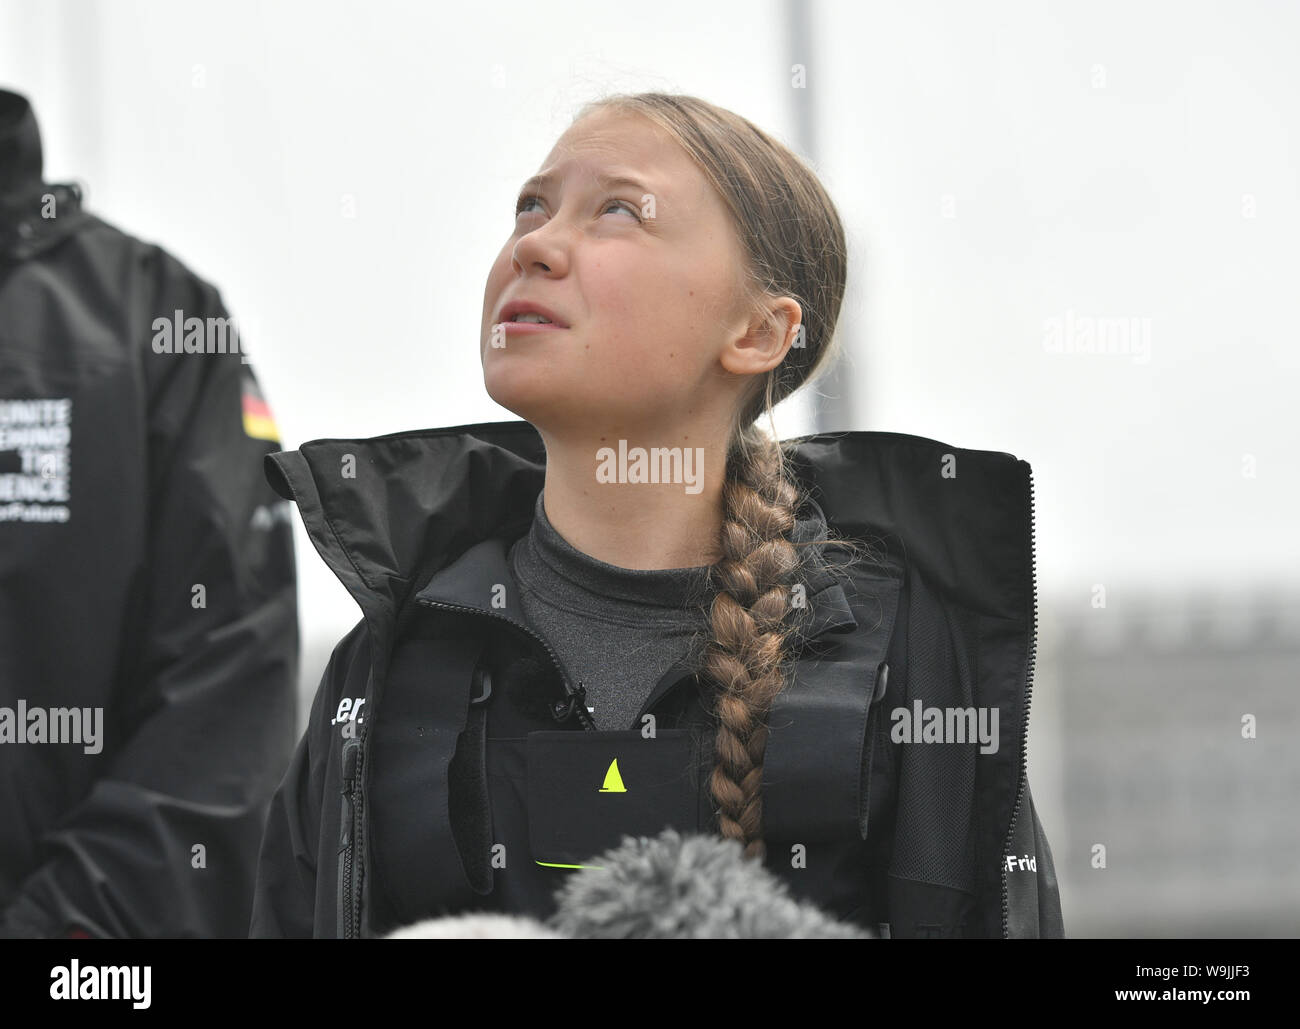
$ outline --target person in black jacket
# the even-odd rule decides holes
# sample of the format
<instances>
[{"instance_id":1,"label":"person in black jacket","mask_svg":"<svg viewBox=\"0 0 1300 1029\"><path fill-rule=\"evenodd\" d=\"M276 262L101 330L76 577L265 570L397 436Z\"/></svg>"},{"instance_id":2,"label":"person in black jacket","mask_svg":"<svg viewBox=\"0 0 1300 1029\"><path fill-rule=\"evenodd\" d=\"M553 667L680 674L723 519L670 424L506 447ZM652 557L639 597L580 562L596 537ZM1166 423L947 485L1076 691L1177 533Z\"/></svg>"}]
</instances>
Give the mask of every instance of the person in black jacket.
<instances>
[{"instance_id":1,"label":"person in black jacket","mask_svg":"<svg viewBox=\"0 0 1300 1029\"><path fill-rule=\"evenodd\" d=\"M759 420L829 362L847 273L844 228L817 177L797 156L742 117L691 96L642 94L607 98L583 109L518 199L515 226L486 280L480 350L487 393L525 421L431 429L363 440L319 440L267 459L271 484L296 501L314 544L362 607L365 618L334 650L305 733L267 819L250 935L374 937L424 918L477 909L545 917L555 912L554 890L618 836L671 828L716 833L833 915L891 936L1062 936L1051 852L1028 790L1024 763L1035 619L1029 468L1007 454L960 450L923 438L859 432L778 443ZM895 735L914 704L986 715L1003 734L980 743Z\"/></svg>"},{"instance_id":2,"label":"person in black jacket","mask_svg":"<svg viewBox=\"0 0 1300 1029\"><path fill-rule=\"evenodd\" d=\"M161 248L132 238L82 209L77 188L43 182L37 121L25 97L0 90L0 827L0 937L245 937L258 847L268 803L293 750L298 647L295 564L287 507L265 483L260 464L278 445L278 431L217 291Z\"/></svg>"}]
</instances>

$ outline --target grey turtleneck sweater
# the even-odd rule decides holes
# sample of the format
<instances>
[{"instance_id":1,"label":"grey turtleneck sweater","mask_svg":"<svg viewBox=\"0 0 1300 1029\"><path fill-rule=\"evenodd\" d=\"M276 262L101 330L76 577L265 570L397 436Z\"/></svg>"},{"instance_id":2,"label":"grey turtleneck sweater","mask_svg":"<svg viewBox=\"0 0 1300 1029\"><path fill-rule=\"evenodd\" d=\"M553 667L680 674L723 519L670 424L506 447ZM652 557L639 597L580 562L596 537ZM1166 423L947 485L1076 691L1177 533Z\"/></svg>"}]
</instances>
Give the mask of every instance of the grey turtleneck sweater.
<instances>
[{"instance_id":1,"label":"grey turtleneck sweater","mask_svg":"<svg viewBox=\"0 0 1300 1029\"><path fill-rule=\"evenodd\" d=\"M708 566L659 570L628 569L605 563L574 548L549 523L539 491L531 530L510 547L509 562L520 592L519 601L532 626L547 639L564 664L573 685L583 682L594 722L599 729L640 729L634 719L662 675L683 656L693 652L709 638L708 610L712 597L707 581Z\"/></svg>"}]
</instances>

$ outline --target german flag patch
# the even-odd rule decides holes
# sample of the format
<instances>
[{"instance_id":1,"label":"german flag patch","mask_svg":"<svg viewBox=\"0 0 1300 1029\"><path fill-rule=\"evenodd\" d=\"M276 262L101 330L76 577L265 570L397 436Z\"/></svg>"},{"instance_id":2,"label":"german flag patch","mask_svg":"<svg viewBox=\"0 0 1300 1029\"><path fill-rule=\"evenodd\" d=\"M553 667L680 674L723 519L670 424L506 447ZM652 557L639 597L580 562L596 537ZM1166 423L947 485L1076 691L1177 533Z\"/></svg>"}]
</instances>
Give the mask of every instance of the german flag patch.
<instances>
[{"instance_id":1,"label":"german flag patch","mask_svg":"<svg viewBox=\"0 0 1300 1029\"><path fill-rule=\"evenodd\" d=\"M260 388L250 369L244 366L242 378L242 417L244 432L250 437L280 443L279 431L271 411L263 396Z\"/></svg>"}]
</instances>

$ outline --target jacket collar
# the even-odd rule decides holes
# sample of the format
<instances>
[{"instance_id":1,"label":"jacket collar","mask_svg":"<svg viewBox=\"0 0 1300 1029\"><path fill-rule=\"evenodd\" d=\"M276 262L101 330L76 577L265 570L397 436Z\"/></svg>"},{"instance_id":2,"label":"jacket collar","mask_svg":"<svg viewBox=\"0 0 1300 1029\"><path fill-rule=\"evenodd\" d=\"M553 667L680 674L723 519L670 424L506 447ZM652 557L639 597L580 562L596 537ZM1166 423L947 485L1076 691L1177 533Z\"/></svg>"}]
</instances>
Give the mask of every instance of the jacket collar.
<instances>
[{"instance_id":1,"label":"jacket collar","mask_svg":"<svg viewBox=\"0 0 1300 1029\"><path fill-rule=\"evenodd\" d=\"M487 599L500 595L499 584L514 582L508 559L508 551L513 539L493 536L472 545L459 557L435 572L416 596L422 601L447 604L503 615L524 624L529 622L517 600L519 590L506 588L499 607L491 607ZM806 641L828 632L849 632L858 627L841 581L826 566L813 566L807 577L807 603L803 617L798 620L798 631ZM824 515L814 501L807 516L800 518L794 536L798 543L825 538L827 526Z\"/></svg>"},{"instance_id":2,"label":"jacket collar","mask_svg":"<svg viewBox=\"0 0 1300 1029\"><path fill-rule=\"evenodd\" d=\"M42 176L43 155L39 128L30 102L18 93L0 90L0 258L27 259L59 242L80 227L89 217L81 208L81 189L74 184L46 184Z\"/></svg>"},{"instance_id":3,"label":"jacket collar","mask_svg":"<svg viewBox=\"0 0 1300 1029\"><path fill-rule=\"evenodd\" d=\"M371 629L385 645L399 611L417 591L429 598L486 598L492 583L507 582L506 547L527 530L545 474L545 449L537 430L526 421L499 421L414 431L364 439L320 439L266 457L266 477L281 496L296 501L312 543L358 603ZM1028 625L1033 603L1032 497L1029 465L1007 453L959 448L927 438L887 432L849 431L799 437L791 470L817 501L815 515L841 535L878 542L922 573L940 602L954 603L975 614ZM810 589L808 636L852 625L853 616L837 577L831 572Z\"/></svg>"}]
</instances>

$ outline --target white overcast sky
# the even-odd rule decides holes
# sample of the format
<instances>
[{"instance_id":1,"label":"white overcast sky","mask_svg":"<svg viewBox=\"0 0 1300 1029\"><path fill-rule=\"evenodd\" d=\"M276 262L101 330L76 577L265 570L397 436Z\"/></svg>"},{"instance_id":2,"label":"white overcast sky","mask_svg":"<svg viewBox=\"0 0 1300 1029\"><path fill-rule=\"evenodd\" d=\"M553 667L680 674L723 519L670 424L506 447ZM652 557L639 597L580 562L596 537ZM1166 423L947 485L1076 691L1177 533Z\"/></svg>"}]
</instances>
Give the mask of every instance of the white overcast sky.
<instances>
[{"instance_id":1,"label":"white overcast sky","mask_svg":"<svg viewBox=\"0 0 1300 1029\"><path fill-rule=\"evenodd\" d=\"M219 287L236 318L255 328L249 350L290 449L311 438L366 436L420 427L514 418L483 392L477 345L484 277L512 224L514 191L534 171L581 102L606 90L653 89L698 93L793 141L792 64L804 64L817 115L817 163L850 234L850 290L841 321L860 405L845 428L888 430L1017 454L1036 470L1040 588L1068 607L1086 607L1091 591L1209 590L1219 598L1299 580L1296 282L1300 281L1300 71L1292 58L1300 20L1294 3L825 2L811 5L815 43L793 51L781 3L495 3L483 6L380 2L0 2L0 85L28 93L43 124L47 178L83 180L93 210L134 234L162 244ZM304 642L339 638L359 613L298 528ZM1084 318L1133 319L1151 358L1048 353L1048 329ZM810 429L805 410L784 415L786 435ZM342 197L353 196L357 217L341 217Z\"/></svg>"}]
</instances>

